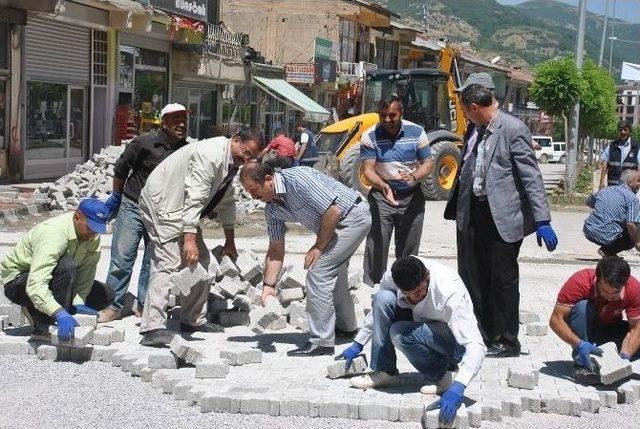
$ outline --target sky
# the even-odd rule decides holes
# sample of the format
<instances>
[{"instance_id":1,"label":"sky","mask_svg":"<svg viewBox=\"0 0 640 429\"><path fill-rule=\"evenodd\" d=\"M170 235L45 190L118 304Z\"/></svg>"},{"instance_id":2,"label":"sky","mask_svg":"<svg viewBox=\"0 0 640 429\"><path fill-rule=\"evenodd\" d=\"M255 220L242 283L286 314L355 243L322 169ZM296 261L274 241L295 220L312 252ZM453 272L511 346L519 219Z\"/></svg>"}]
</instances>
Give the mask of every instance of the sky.
<instances>
[{"instance_id":1,"label":"sky","mask_svg":"<svg viewBox=\"0 0 640 429\"><path fill-rule=\"evenodd\" d=\"M640 0L615 0L615 13L616 17L635 23L640 23ZM606 4L606 0L587 0L587 9L591 12L598 13L604 16ZM518 4L525 2L527 0L497 0L498 3L511 5ZM579 0L562 0L562 2L578 6ZM611 0L611 5L613 5L613 0Z\"/></svg>"}]
</instances>

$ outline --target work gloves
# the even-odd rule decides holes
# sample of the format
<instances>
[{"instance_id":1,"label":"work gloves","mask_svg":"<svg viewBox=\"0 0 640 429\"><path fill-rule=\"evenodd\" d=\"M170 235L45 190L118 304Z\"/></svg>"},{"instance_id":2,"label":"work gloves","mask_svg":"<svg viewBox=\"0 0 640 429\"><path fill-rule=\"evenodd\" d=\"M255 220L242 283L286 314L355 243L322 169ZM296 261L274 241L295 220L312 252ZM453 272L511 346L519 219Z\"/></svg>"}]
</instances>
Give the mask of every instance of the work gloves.
<instances>
[{"instance_id":1,"label":"work gloves","mask_svg":"<svg viewBox=\"0 0 640 429\"><path fill-rule=\"evenodd\" d=\"M554 251L556 248L558 243L558 239L556 234L548 221L544 221L540 222L536 222L536 235L538 246L542 247L542 241L543 241L548 251Z\"/></svg>"},{"instance_id":2,"label":"work gloves","mask_svg":"<svg viewBox=\"0 0 640 429\"><path fill-rule=\"evenodd\" d=\"M455 381L442 395L440 401L440 408L439 419L441 423L448 424L452 423L456 416L458 409L462 403L464 395L465 386L461 382Z\"/></svg>"},{"instance_id":3,"label":"work gloves","mask_svg":"<svg viewBox=\"0 0 640 429\"><path fill-rule=\"evenodd\" d=\"M99 312L90 307L86 305L82 304L83 305L76 305L75 308L76 314L83 314L99 316Z\"/></svg>"},{"instance_id":4,"label":"work gloves","mask_svg":"<svg viewBox=\"0 0 640 429\"><path fill-rule=\"evenodd\" d=\"M112 192L109 197L106 201L105 204L109 211L109 219L113 219L117 215L122 199L122 193Z\"/></svg>"},{"instance_id":5,"label":"work gloves","mask_svg":"<svg viewBox=\"0 0 640 429\"><path fill-rule=\"evenodd\" d=\"M58 328L58 338L63 341L68 341L74 337L74 332L75 328L78 324L74 317L73 317L67 312L63 309L58 310L54 316L56 320L56 324Z\"/></svg>"},{"instance_id":6,"label":"work gloves","mask_svg":"<svg viewBox=\"0 0 640 429\"><path fill-rule=\"evenodd\" d=\"M594 344L590 342L586 341L581 341L578 345L575 350L577 361L579 365L591 371L594 370L590 355L603 356L603 350L599 348Z\"/></svg>"},{"instance_id":7,"label":"work gloves","mask_svg":"<svg viewBox=\"0 0 640 429\"><path fill-rule=\"evenodd\" d=\"M335 357L335 360L344 359L346 362L346 369L348 370L351 366L354 359L361 353L363 349L363 345L359 343L354 341L351 346L346 349L339 355Z\"/></svg>"}]
</instances>

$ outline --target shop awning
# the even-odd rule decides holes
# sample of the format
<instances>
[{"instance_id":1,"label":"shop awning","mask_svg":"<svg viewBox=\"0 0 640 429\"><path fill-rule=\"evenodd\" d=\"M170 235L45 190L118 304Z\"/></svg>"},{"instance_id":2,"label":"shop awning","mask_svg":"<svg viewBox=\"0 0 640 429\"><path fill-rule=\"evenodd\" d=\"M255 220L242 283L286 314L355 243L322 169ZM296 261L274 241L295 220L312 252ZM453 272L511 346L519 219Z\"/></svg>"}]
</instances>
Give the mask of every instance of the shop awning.
<instances>
[{"instance_id":1,"label":"shop awning","mask_svg":"<svg viewBox=\"0 0 640 429\"><path fill-rule=\"evenodd\" d=\"M255 84L270 95L291 107L305 113L304 119L311 122L322 122L326 120L330 117L330 112L325 109L307 96L284 80L280 79L274 79L259 77L252 77Z\"/></svg>"}]
</instances>

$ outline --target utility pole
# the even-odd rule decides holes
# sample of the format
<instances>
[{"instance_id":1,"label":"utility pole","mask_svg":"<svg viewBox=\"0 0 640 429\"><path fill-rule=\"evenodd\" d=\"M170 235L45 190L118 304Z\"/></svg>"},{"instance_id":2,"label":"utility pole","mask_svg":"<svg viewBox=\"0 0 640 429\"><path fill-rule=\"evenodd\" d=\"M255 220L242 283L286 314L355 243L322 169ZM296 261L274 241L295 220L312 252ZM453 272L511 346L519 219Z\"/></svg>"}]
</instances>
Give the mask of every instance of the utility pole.
<instances>
[{"instance_id":1,"label":"utility pole","mask_svg":"<svg viewBox=\"0 0 640 429\"><path fill-rule=\"evenodd\" d=\"M608 17L610 2L610 0L606 1L605 11L605 15L602 33L601 43L600 50L598 65L600 67L602 67L603 57L605 42L607 26Z\"/></svg>"},{"instance_id":2,"label":"utility pole","mask_svg":"<svg viewBox=\"0 0 640 429\"><path fill-rule=\"evenodd\" d=\"M615 12L616 0L613 0L613 4L611 18L612 16L611 23L610 43L609 62L609 73L613 72L612 71L612 66L613 58L612 60L613 46L614 37L615 17Z\"/></svg>"},{"instance_id":3,"label":"utility pole","mask_svg":"<svg viewBox=\"0 0 640 429\"><path fill-rule=\"evenodd\" d=\"M567 191L570 196L575 191L576 175L577 151L579 136L579 121L580 101L578 100L575 105L571 116L569 141L567 145L568 158L567 167L565 173L565 182L567 185ZM576 47L576 65L578 70L582 70L585 32L586 14L586 0L580 0L579 5L579 26Z\"/></svg>"},{"instance_id":4,"label":"utility pole","mask_svg":"<svg viewBox=\"0 0 640 429\"><path fill-rule=\"evenodd\" d=\"M423 32L426 36L429 30L429 10L430 6L429 4L429 0L423 0L422 4L423 14Z\"/></svg>"}]
</instances>

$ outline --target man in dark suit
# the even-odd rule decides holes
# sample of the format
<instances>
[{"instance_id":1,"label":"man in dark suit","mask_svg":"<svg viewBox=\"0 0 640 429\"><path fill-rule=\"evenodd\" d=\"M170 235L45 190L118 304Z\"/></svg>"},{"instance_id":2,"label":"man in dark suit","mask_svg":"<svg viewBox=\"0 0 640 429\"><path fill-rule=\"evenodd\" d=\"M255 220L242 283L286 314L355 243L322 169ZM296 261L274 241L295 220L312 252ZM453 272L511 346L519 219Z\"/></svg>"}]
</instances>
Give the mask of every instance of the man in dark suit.
<instances>
[{"instance_id":1,"label":"man in dark suit","mask_svg":"<svg viewBox=\"0 0 640 429\"><path fill-rule=\"evenodd\" d=\"M550 224L550 215L542 178L531 143L531 134L523 122L499 110L490 88L474 82L461 88L461 100L466 117L478 127L475 140L470 133L463 149L463 158L451 197L445 210L445 219L456 220L460 244L458 262L460 274L469 291L485 342L489 347L487 357L510 357L519 355L521 347L518 340L519 320L519 270L517 258L524 237L536 231L539 246L543 241L550 252L557 246L557 237Z\"/></svg>"}]
</instances>

